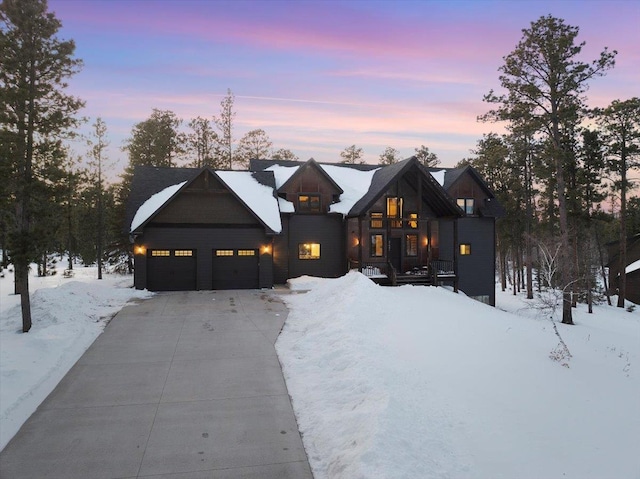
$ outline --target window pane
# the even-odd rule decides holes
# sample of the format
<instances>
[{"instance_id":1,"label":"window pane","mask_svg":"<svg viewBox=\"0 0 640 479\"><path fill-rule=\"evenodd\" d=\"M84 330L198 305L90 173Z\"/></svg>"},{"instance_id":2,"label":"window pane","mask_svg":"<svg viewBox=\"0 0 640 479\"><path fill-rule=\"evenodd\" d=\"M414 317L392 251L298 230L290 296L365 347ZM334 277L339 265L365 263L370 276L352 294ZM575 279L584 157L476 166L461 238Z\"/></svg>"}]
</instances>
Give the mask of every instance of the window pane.
<instances>
[{"instance_id":1,"label":"window pane","mask_svg":"<svg viewBox=\"0 0 640 479\"><path fill-rule=\"evenodd\" d=\"M371 257L384 257L384 235L380 234L371 235L370 254Z\"/></svg>"},{"instance_id":2,"label":"window pane","mask_svg":"<svg viewBox=\"0 0 640 479\"><path fill-rule=\"evenodd\" d=\"M255 250L238 250L238 256L255 256L256 253Z\"/></svg>"},{"instance_id":3,"label":"window pane","mask_svg":"<svg viewBox=\"0 0 640 479\"><path fill-rule=\"evenodd\" d=\"M417 222L418 217L417 213L411 213L407 216L409 216L409 220L407 223L409 228L413 229L417 229L418 225L418 220Z\"/></svg>"},{"instance_id":4,"label":"window pane","mask_svg":"<svg viewBox=\"0 0 640 479\"><path fill-rule=\"evenodd\" d=\"M234 251L232 250L216 250L216 256L232 256L234 255Z\"/></svg>"},{"instance_id":5,"label":"window pane","mask_svg":"<svg viewBox=\"0 0 640 479\"><path fill-rule=\"evenodd\" d=\"M371 214L371 218L370 227L373 228L383 228L383 213L377 212L372 212Z\"/></svg>"},{"instance_id":6,"label":"window pane","mask_svg":"<svg viewBox=\"0 0 640 479\"><path fill-rule=\"evenodd\" d=\"M470 255L471 253L471 245L469 244L460 244L460 249L459 247L460 253L460 255Z\"/></svg>"},{"instance_id":7,"label":"window pane","mask_svg":"<svg viewBox=\"0 0 640 479\"><path fill-rule=\"evenodd\" d=\"M472 198L466 200L465 211L466 214L473 214L474 212L474 199Z\"/></svg>"},{"instance_id":8,"label":"window pane","mask_svg":"<svg viewBox=\"0 0 640 479\"><path fill-rule=\"evenodd\" d=\"M179 257L192 257L193 255L193 250L175 250L174 255L174 256Z\"/></svg>"},{"instance_id":9,"label":"window pane","mask_svg":"<svg viewBox=\"0 0 640 479\"><path fill-rule=\"evenodd\" d=\"M151 256L158 257L166 257L170 256L170 250L152 250L151 252Z\"/></svg>"},{"instance_id":10,"label":"window pane","mask_svg":"<svg viewBox=\"0 0 640 479\"><path fill-rule=\"evenodd\" d=\"M418 252L418 236L416 235L406 235L406 256L417 256Z\"/></svg>"},{"instance_id":11,"label":"window pane","mask_svg":"<svg viewBox=\"0 0 640 479\"><path fill-rule=\"evenodd\" d=\"M312 259L320 259L320 244L314 243L307 243L303 244L299 244L299 259L303 260Z\"/></svg>"}]
</instances>

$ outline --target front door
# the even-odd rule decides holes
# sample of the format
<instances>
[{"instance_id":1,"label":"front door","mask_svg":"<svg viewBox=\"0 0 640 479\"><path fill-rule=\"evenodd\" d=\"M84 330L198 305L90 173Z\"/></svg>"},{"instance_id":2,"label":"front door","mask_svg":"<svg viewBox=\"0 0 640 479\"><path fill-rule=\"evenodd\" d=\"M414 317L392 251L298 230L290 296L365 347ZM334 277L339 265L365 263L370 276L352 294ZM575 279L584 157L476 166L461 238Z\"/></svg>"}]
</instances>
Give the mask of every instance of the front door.
<instances>
[{"instance_id":1,"label":"front door","mask_svg":"<svg viewBox=\"0 0 640 479\"><path fill-rule=\"evenodd\" d=\"M397 273L402 273L402 247L401 238L390 238L389 243L389 260L395 269Z\"/></svg>"}]
</instances>

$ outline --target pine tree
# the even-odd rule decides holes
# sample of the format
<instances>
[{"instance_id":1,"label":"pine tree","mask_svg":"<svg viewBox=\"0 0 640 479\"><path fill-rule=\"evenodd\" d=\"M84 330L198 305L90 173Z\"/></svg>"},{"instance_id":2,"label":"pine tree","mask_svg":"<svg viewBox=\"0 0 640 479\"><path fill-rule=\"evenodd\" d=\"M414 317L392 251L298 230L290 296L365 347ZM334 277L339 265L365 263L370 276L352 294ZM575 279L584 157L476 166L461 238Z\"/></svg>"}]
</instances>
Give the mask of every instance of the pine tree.
<instances>
[{"instance_id":1,"label":"pine tree","mask_svg":"<svg viewBox=\"0 0 640 479\"><path fill-rule=\"evenodd\" d=\"M396 149L391 147L387 147L379 157L379 165L391 165L400 162L400 152Z\"/></svg>"},{"instance_id":2,"label":"pine tree","mask_svg":"<svg viewBox=\"0 0 640 479\"><path fill-rule=\"evenodd\" d=\"M340 153L342 159L339 163L348 164L364 164L363 157L363 149L358 147L354 144L347 147Z\"/></svg>"},{"instance_id":3,"label":"pine tree","mask_svg":"<svg viewBox=\"0 0 640 479\"><path fill-rule=\"evenodd\" d=\"M34 218L49 206L47 201L37 202L36 197L45 177L43 169L44 159L60 163L62 156L57 154L62 136L78 124L74 114L84 105L81 101L65 93L66 80L78 71L82 61L73 57L75 49L74 41L61 41L57 36L62 24L47 8L47 0L5 0L0 5L0 125L4 152L9 152L10 168L15 174L9 186L14 201L12 214L13 218L9 241L10 255L15 267L16 287L21 296L21 304L24 333L31 329L31 314L28 277L29 265L38 255L37 234L34 230Z\"/></svg>"},{"instance_id":4,"label":"pine tree","mask_svg":"<svg viewBox=\"0 0 640 479\"><path fill-rule=\"evenodd\" d=\"M221 110L219 116L214 116L214 122L220 133L218 136L223 162L222 162L229 170L233 169L234 160L233 149L234 140L233 137L233 127L236 113L233 110L235 97L229 88L226 95L221 102Z\"/></svg>"}]
</instances>

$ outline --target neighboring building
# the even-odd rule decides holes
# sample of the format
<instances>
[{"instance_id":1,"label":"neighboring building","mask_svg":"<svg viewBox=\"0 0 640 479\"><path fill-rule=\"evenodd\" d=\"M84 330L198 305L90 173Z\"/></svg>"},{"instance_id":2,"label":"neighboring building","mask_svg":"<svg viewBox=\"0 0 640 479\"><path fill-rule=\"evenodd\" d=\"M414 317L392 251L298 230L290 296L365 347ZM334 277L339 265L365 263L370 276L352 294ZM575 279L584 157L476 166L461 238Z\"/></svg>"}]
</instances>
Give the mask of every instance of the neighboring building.
<instances>
[{"instance_id":1,"label":"neighboring building","mask_svg":"<svg viewBox=\"0 0 640 479\"><path fill-rule=\"evenodd\" d=\"M635 235L627 238L627 264L625 268L626 276L626 299L636 304L640 304L640 234ZM619 247L620 242L616 241L607 244L609 276L609 289L612 294L618 294L618 286L620 274Z\"/></svg>"},{"instance_id":2,"label":"neighboring building","mask_svg":"<svg viewBox=\"0 0 640 479\"><path fill-rule=\"evenodd\" d=\"M503 215L502 207L473 168L427 170L414 157L390 166L319 164L312 159L307 162L252 160L249 171L216 171L204 169L142 167L135 170L127 213L134 246L135 288L155 290L192 290L270 287L302 275L338 277L354 267L381 283L448 284L483 302L495 305L495 220Z\"/></svg>"}]
</instances>

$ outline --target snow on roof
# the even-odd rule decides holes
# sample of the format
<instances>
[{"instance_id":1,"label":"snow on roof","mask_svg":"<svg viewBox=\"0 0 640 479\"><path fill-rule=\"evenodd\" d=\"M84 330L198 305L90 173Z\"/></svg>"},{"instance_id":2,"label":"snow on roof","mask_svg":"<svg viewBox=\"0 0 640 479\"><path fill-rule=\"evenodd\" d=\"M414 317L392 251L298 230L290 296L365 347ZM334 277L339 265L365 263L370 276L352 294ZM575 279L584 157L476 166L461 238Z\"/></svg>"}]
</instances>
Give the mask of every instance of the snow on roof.
<instances>
[{"instance_id":1,"label":"snow on roof","mask_svg":"<svg viewBox=\"0 0 640 479\"><path fill-rule=\"evenodd\" d=\"M273 231L278 234L282 229L278 200L274 197L272 188L261 184L253 177L251 172L245 171L216 171L216 173L228 187L232 189L253 212L257 216Z\"/></svg>"},{"instance_id":2,"label":"snow on roof","mask_svg":"<svg viewBox=\"0 0 640 479\"><path fill-rule=\"evenodd\" d=\"M436 171L431 171L431 174L441 186L444 186L446 170L440 170Z\"/></svg>"},{"instance_id":3,"label":"snow on roof","mask_svg":"<svg viewBox=\"0 0 640 479\"><path fill-rule=\"evenodd\" d=\"M132 221L130 231L132 232L145 222L173 196L186 182L185 180L184 182L170 186L156 193L146 200L138 209Z\"/></svg>"},{"instance_id":4,"label":"snow on roof","mask_svg":"<svg viewBox=\"0 0 640 479\"><path fill-rule=\"evenodd\" d=\"M272 171L274 174L276 185L276 189L278 189L287 182L290 178L299 168L299 166L286 167L279 165L274 165L265 169L264 171Z\"/></svg>"},{"instance_id":5,"label":"snow on roof","mask_svg":"<svg viewBox=\"0 0 640 479\"><path fill-rule=\"evenodd\" d=\"M625 274L628 274L640 269L640 260L638 260L626 266L625 270Z\"/></svg>"},{"instance_id":6,"label":"snow on roof","mask_svg":"<svg viewBox=\"0 0 640 479\"><path fill-rule=\"evenodd\" d=\"M355 203L366 194L370 187L374 174L378 169L363 171L347 167L322 164L320 166L344 192L340 196L340 201L330 206L330 212L347 215Z\"/></svg>"}]
</instances>

